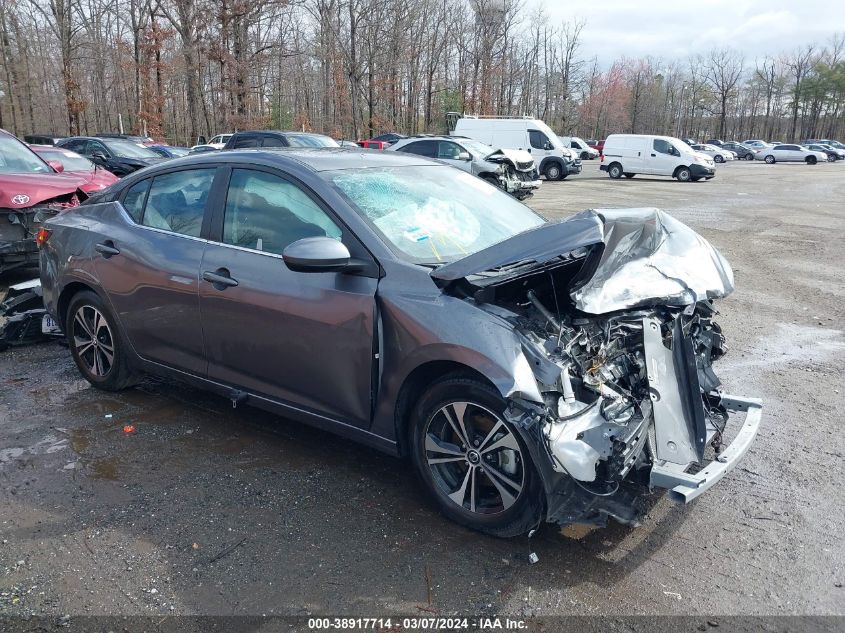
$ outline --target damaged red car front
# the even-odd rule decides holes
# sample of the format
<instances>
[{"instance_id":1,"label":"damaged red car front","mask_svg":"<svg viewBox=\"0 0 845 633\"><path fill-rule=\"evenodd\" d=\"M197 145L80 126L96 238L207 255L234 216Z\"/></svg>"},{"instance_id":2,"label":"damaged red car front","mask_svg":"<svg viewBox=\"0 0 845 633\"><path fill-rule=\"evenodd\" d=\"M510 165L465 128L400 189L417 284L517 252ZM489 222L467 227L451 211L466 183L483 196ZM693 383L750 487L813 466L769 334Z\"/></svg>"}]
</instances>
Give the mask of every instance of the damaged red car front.
<instances>
[{"instance_id":1,"label":"damaged red car front","mask_svg":"<svg viewBox=\"0 0 845 633\"><path fill-rule=\"evenodd\" d=\"M5 130L0 130L0 273L18 267L37 264L38 259L35 237L44 220L62 211L76 206L89 196L82 190L86 180L72 174L64 174L62 164L43 160L26 145Z\"/></svg>"}]
</instances>

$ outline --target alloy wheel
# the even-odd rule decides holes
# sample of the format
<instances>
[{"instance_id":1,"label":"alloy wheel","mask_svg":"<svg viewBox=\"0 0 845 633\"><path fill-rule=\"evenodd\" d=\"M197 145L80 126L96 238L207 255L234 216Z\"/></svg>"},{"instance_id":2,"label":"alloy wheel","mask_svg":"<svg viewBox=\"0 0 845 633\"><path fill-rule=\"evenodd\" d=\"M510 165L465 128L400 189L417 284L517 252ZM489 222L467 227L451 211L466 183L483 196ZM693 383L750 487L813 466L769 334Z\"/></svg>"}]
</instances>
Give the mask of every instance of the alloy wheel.
<instances>
[{"instance_id":1,"label":"alloy wheel","mask_svg":"<svg viewBox=\"0 0 845 633\"><path fill-rule=\"evenodd\" d=\"M103 314L96 308L90 305L82 305L75 313L72 324L72 335L74 347L78 357L89 373L98 378L103 378L107 376L114 366L115 352L114 338L110 328Z\"/></svg>"},{"instance_id":2,"label":"alloy wheel","mask_svg":"<svg viewBox=\"0 0 845 633\"><path fill-rule=\"evenodd\" d=\"M468 402L452 402L438 409L428 421L425 428L425 459L435 484L451 502L472 513L489 516L503 513L514 505L522 493L525 482L525 463L519 443L510 427L497 415L482 406Z\"/></svg>"}]
</instances>

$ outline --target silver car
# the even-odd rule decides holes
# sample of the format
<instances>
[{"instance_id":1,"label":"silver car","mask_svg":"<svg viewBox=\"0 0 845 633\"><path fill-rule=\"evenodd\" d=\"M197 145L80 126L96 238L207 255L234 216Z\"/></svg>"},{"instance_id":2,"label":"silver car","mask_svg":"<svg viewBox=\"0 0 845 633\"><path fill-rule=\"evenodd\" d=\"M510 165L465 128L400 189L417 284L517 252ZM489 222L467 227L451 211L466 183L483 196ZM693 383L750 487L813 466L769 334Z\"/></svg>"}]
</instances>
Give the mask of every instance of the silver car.
<instances>
[{"instance_id":1,"label":"silver car","mask_svg":"<svg viewBox=\"0 0 845 633\"><path fill-rule=\"evenodd\" d=\"M135 173L80 206L47 221L38 234L43 297L48 312L62 328L78 370L95 387L109 391L130 387L145 372L183 381L224 396L235 406L252 404L407 459L439 508L456 522L499 537L526 533L542 522L604 524L610 518L636 525L650 490L668 488L673 499L686 503L704 493L737 465L754 440L761 418L760 401L724 394L713 365L726 351L715 303L734 289L731 267L715 248L684 224L655 209L592 210L550 223L493 185L462 171L408 153L337 149L234 150L180 158Z\"/></svg>"},{"instance_id":2,"label":"silver car","mask_svg":"<svg viewBox=\"0 0 845 633\"><path fill-rule=\"evenodd\" d=\"M777 162L804 162L811 165L820 162L827 162L828 158L827 154L821 151L814 151L796 144L780 144L761 149L756 155L756 159L764 161L768 164L773 164Z\"/></svg>"},{"instance_id":3,"label":"silver car","mask_svg":"<svg viewBox=\"0 0 845 633\"><path fill-rule=\"evenodd\" d=\"M693 150L710 157L717 163L723 163L727 161L735 160L737 155L732 151L709 144L696 144L691 146Z\"/></svg>"},{"instance_id":4,"label":"silver car","mask_svg":"<svg viewBox=\"0 0 845 633\"><path fill-rule=\"evenodd\" d=\"M523 150L507 149L496 150L491 146L466 137L454 136L436 136L425 135L401 139L386 149L390 151L403 152L440 160L450 165L479 177L502 189L520 200L530 197L540 186L539 174L531 154Z\"/></svg>"}]
</instances>

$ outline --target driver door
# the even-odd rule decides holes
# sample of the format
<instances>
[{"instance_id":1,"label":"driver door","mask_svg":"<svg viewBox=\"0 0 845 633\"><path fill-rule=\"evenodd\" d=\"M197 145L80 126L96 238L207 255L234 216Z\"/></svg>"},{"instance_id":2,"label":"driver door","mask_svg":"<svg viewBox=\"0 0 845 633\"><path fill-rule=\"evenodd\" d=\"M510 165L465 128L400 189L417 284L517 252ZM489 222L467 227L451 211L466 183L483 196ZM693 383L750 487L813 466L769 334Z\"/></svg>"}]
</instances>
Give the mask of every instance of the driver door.
<instances>
[{"instance_id":1,"label":"driver door","mask_svg":"<svg viewBox=\"0 0 845 633\"><path fill-rule=\"evenodd\" d=\"M224 206L216 211L211 241L206 246L200 269L199 305L209 379L279 403L359 427L368 427L371 420L371 392L374 355L376 277L334 272L294 272L286 267L281 254L287 245L306 237L327 236L343 241L354 257L372 259L358 242L306 187L274 170L254 167L231 169Z\"/></svg>"},{"instance_id":2,"label":"driver door","mask_svg":"<svg viewBox=\"0 0 845 633\"><path fill-rule=\"evenodd\" d=\"M472 172L472 163L471 158L461 157L462 154L466 155L470 154L466 150L456 143L451 141L441 141L437 141L437 158L463 171Z\"/></svg>"},{"instance_id":3,"label":"driver door","mask_svg":"<svg viewBox=\"0 0 845 633\"><path fill-rule=\"evenodd\" d=\"M649 174L671 176L678 164L680 153L670 142L663 139L653 139L648 161L646 163L647 168L642 170L645 173Z\"/></svg>"}]
</instances>

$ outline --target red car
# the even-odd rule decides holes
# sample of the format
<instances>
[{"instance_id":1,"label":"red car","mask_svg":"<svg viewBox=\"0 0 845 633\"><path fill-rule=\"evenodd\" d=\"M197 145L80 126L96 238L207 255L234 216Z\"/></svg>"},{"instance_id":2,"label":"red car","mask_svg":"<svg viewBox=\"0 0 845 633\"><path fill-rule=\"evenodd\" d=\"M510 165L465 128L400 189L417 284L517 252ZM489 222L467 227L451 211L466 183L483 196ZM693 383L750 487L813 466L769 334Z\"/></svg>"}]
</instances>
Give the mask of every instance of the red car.
<instances>
[{"instance_id":1,"label":"red car","mask_svg":"<svg viewBox=\"0 0 845 633\"><path fill-rule=\"evenodd\" d=\"M37 263L38 259L35 237L43 220L64 210L76 206L89 196L83 188L86 184L86 179L72 173L64 174L62 163L51 160L47 162L36 154L25 144L4 130L0 130L0 273L13 268Z\"/></svg>"},{"instance_id":2,"label":"red car","mask_svg":"<svg viewBox=\"0 0 845 633\"><path fill-rule=\"evenodd\" d=\"M53 162L57 162L63 164L63 174L72 174L85 179L85 184L80 187L87 195L105 188L118 181L118 177L84 157L72 151L60 147L43 145L30 145L31 149L49 164Z\"/></svg>"},{"instance_id":3,"label":"red car","mask_svg":"<svg viewBox=\"0 0 845 633\"><path fill-rule=\"evenodd\" d=\"M601 156L603 153L603 148L606 140L597 140L599 141L591 140L593 141L588 141L588 145L594 149L600 152L599 153Z\"/></svg>"}]
</instances>

